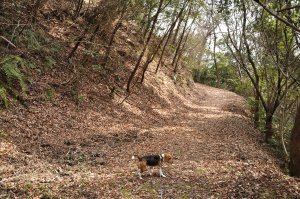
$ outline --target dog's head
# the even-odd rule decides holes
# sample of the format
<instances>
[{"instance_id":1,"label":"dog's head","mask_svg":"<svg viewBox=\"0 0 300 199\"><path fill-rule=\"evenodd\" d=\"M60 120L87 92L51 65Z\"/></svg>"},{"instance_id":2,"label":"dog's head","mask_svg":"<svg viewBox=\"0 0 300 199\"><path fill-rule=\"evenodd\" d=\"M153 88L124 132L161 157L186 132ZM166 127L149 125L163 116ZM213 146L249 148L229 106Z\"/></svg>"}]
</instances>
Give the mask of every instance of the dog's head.
<instances>
[{"instance_id":1,"label":"dog's head","mask_svg":"<svg viewBox=\"0 0 300 199\"><path fill-rule=\"evenodd\" d=\"M166 162L170 164L174 163L173 162L173 156L169 153L164 153L166 154L162 154L163 159L164 157L164 162Z\"/></svg>"}]
</instances>

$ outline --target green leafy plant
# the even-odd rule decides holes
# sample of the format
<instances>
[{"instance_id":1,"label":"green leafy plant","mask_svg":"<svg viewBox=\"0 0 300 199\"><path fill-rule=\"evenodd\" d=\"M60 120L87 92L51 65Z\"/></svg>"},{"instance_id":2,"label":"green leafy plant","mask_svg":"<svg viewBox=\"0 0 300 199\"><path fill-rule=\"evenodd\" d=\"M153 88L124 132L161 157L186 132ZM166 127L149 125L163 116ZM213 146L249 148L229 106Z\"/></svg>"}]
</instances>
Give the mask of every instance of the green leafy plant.
<instances>
[{"instance_id":1,"label":"green leafy plant","mask_svg":"<svg viewBox=\"0 0 300 199\"><path fill-rule=\"evenodd\" d=\"M14 55L10 55L5 57L0 60L0 65L2 66L0 70L0 73L4 74L5 77L4 77L6 81L10 84L12 83L12 80L17 80L21 88L24 93L26 92L27 88L24 75L19 68L20 66L23 68L25 68L26 61L22 58L19 56Z\"/></svg>"},{"instance_id":2,"label":"green leafy plant","mask_svg":"<svg viewBox=\"0 0 300 199\"><path fill-rule=\"evenodd\" d=\"M47 99L51 101L55 96L55 90L51 88L45 90L45 95Z\"/></svg>"},{"instance_id":3,"label":"green leafy plant","mask_svg":"<svg viewBox=\"0 0 300 199\"><path fill-rule=\"evenodd\" d=\"M81 95L77 95L79 96L77 97L79 102L84 102L85 98L85 97Z\"/></svg>"},{"instance_id":4,"label":"green leafy plant","mask_svg":"<svg viewBox=\"0 0 300 199\"><path fill-rule=\"evenodd\" d=\"M93 56L91 57L95 57L99 55L100 54L96 51L90 50L83 50L83 54Z\"/></svg>"},{"instance_id":5,"label":"green leafy plant","mask_svg":"<svg viewBox=\"0 0 300 199\"><path fill-rule=\"evenodd\" d=\"M7 93L6 89L0 85L0 99L4 104L5 108L6 107L8 106L8 102Z\"/></svg>"},{"instance_id":6,"label":"green leafy plant","mask_svg":"<svg viewBox=\"0 0 300 199\"><path fill-rule=\"evenodd\" d=\"M46 66L50 68L57 63L56 62L51 56L46 56L45 58L45 62Z\"/></svg>"},{"instance_id":7,"label":"green leafy plant","mask_svg":"<svg viewBox=\"0 0 300 199\"><path fill-rule=\"evenodd\" d=\"M91 66L94 71L101 71L103 68L103 66L101 65L93 65Z\"/></svg>"},{"instance_id":8,"label":"green leafy plant","mask_svg":"<svg viewBox=\"0 0 300 199\"><path fill-rule=\"evenodd\" d=\"M25 37L26 35L25 39L27 43L27 47L31 49L38 50L40 50L42 46L40 41L39 41L40 39L38 34L30 30L25 30L27 31L23 31L25 32Z\"/></svg>"}]
</instances>

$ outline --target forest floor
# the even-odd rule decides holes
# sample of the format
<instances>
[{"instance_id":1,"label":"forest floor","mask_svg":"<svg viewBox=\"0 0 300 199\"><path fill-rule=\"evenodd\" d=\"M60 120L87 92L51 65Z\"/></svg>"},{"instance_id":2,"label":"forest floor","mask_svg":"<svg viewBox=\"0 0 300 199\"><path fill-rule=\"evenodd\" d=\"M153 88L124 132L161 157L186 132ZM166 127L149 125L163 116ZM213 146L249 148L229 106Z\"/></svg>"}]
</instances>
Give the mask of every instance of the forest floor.
<instances>
[{"instance_id":1,"label":"forest floor","mask_svg":"<svg viewBox=\"0 0 300 199\"><path fill-rule=\"evenodd\" d=\"M53 17L49 20L40 15L39 20L41 26L28 29L21 38L16 52L7 48L7 44L1 48L0 55L4 57L11 54L21 55L28 63L36 63L26 68L26 75L30 81L27 95L23 96L25 106L12 102L8 109L0 109L0 198L68 198L73 199L84 198L88 199L117 198L175 198L201 198L205 199L222 198L300 198L300 180L287 176L284 163L272 148L264 143L262 133L254 129L245 100L240 96L231 92L193 83L189 78L187 69L180 70L175 83L172 69L168 67L168 54L166 56L158 74L154 74L155 68L150 67L146 74L146 79L143 85L136 83L130 96L126 98L125 84L137 59L137 54L142 48L143 41L138 32L139 28L132 24L124 22L115 40L110 63L107 67L102 68L100 64L105 51L103 38L95 38L95 43L101 44L99 48L81 45L70 62L65 61L69 51L75 45L69 42L82 34L85 22L78 26L71 19L62 21ZM137 168L136 161L131 159L132 155L159 154L169 152L174 155L174 163L163 167L166 178L160 178L156 168L154 177L145 172L141 181L136 174ZM54 1L48 1L44 9L45 13L55 14L57 10L62 12L61 3ZM6 13L22 13L14 3L12 9ZM112 88L116 88L115 95L111 94ZM32 12L25 21L31 20ZM11 19L15 24L15 15Z\"/></svg>"},{"instance_id":2,"label":"forest floor","mask_svg":"<svg viewBox=\"0 0 300 199\"><path fill-rule=\"evenodd\" d=\"M120 105L121 97L116 96L109 105L95 101L79 106L59 98L54 102L47 101L40 103L33 101L28 109L17 106L13 110L0 112L1 131L0 154L0 198L205 198L300 198L299 180L294 179L283 173L281 168L282 162L270 148L263 143L263 135L254 129L248 114L245 99L231 92L198 84L186 88L179 91L171 80L160 76L158 83L146 84L147 88L136 93L129 97L127 101ZM170 152L175 156L173 165L165 164L163 170L167 177L161 179L156 168L155 175L151 177L146 171L141 181L136 174L136 162L130 159L132 155L158 154ZM145 97L137 99L137 95Z\"/></svg>"}]
</instances>

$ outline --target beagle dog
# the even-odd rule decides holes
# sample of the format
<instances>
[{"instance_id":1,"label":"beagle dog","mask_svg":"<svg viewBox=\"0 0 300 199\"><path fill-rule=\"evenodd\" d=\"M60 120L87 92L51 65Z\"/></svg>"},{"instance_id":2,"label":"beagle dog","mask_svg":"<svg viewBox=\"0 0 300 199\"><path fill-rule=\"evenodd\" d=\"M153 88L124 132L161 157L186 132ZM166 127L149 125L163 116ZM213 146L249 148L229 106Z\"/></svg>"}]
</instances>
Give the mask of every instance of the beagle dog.
<instances>
[{"instance_id":1,"label":"beagle dog","mask_svg":"<svg viewBox=\"0 0 300 199\"><path fill-rule=\"evenodd\" d=\"M141 180L142 178L142 172L146 171L147 170L147 166L149 166L149 174L152 175L152 167L156 166L160 167L160 177L167 177L163 174L162 170L162 166L164 162L171 164L173 163L173 158L171 154L167 153L166 154L156 155L150 155L139 157L141 156L136 155L132 156L132 159L137 159L138 161L137 165L138 167L138 175Z\"/></svg>"}]
</instances>

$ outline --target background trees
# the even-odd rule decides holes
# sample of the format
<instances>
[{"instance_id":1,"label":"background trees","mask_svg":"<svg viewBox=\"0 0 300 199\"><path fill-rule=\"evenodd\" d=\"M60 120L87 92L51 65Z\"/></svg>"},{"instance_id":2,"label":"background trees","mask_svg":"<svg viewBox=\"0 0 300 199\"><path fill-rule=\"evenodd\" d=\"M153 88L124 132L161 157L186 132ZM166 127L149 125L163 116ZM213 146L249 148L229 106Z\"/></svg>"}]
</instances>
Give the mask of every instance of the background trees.
<instances>
[{"instance_id":1,"label":"background trees","mask_svg":"<svg viewBox=\"0 0 300 199\"><path fill-rule=\"evenodd\" d=\"M265 140L276 148L281 149L288 157L288 152L285 145L289 145L291 132L294 122L296 111L299 104L299 76L300 72L299 63L299 23L299 7L297 1L268 1L267 3L263 1L253 1L241 0L239 1L209 1L208 3L212 8L217 5L219 12L213 12L217 18L221 15L218 27L214 30L217 34L210 34L208 38L208 48L203 57L206 63L202 63L199 70L194 70L194 79L201 82L209 82L213 85L231 89L247 97L253 114L254 125L265 133ZM220 84L220 77L218 67L221 63L226 65L225 69L229 75L231 80L240 82L232 85L228 78ZM298 136L292 136L292 143L296 142ZM227 63L221 55L230 57ZM214 47L217 42L217 49Z\"/></svg>"}]
</instances>

